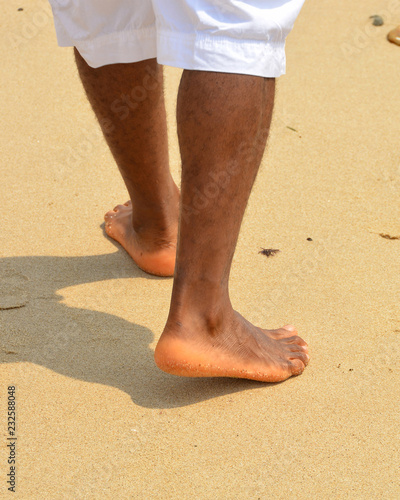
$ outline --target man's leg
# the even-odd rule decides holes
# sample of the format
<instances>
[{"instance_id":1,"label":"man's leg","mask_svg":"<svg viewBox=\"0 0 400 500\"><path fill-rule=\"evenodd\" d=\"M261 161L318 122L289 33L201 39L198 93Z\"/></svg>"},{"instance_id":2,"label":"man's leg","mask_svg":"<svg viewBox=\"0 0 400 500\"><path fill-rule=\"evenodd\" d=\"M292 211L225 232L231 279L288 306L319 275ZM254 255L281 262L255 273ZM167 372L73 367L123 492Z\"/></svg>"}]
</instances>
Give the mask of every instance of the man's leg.
<instances>
[{"instance_id":1,"label":"man's leg","mask_svg":"<svg viewBox=\"0 0 400 500\"><path fill-rule=\"evenodd\" d=\"M168 149L166 119L164 101L162 67L153 59L136 63L107 65L96 69L91 68L75 49L76 62L85 91L102 128L105 137L125 182L131 201L116 207L105 216L107 234L119 242L128 252L140 268L150 273L165 276L173 275L175 263L179 207L179 191L171 176L168 161Z\"/></svg>"},{"instance_id":2,"label":"man's leg","mask_svg":"<svg viewBox=\"0 0 400 500\"><path fill-rule=\"evenodd\" d=\"M182 161L181 213L176 267L169 319L155 351L156 364L163 370L174 374L188 376L228 376L276 382L302 372L308 361L307 344L296 335L294 326L268 331L254 326L231 308L228 288L230 268L244 212L266 143L273 106L275 80L250 76L185 70L180 85L177 110L178 130Z\"/></svg>"}]
</instances>

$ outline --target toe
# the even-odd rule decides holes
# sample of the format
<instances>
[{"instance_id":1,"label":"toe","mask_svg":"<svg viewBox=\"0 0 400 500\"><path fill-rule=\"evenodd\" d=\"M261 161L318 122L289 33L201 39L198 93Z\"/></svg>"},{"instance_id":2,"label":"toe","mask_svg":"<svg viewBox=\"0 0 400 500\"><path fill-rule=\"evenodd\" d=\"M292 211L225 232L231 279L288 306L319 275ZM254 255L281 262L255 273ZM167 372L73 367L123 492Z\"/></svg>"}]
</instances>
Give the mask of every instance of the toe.
<instances>
[{"instance_id":1,"label":"toe","mask_svg":"<svg viewBox=\"0 0 400 500\"><path fill-rule=\"evenodd\" d=\"M113 211L108 211L104 216L105 221L110 221L108 220L112 219L115 214L115 212Z\"/></svg>"},{"instance_id":2,"label":"toe","mask_svg":"<svg viewBox=\"0 0 400 500\"><path fill-rule=\"evenodd\" d=\"M299 375L304 371L306 364L300 359L296 359L296 358L290 360L290 368L292 375Z\"/></svg>"},{"instance_id":3,"label":"toe","mask_svg":"<svg viewBox=\"0 0 400 500\"><path fill-rule=\"evenodd\" d=\"M270 330L264 329L260 328L266 335L270 337L278 340L290 337L293 337L293 332L284 328L280 328L275 330ZM294 335L298 332L294 331Z\"/></svg>"},{"instance_id":4,"label":"toe","mask_svg":"<svg viewBox=\"0 0 400 500\"><path fill-rule=\"evenodd\" d=\"M276 330L276 331L279 337L282 338L291 338L297 334L297 331L294 327L294 330L289 330L285 327L283 327Z\"/></svg>"},{"instance_id":5,"label":"toe","mask_svg":"<svg viewBox=\"0 0 400 500\"><path fill-rule=\"evenodd\" d=\"M303 351L299 351L297 352L292 352L289 357L289 358L291 361L296 360L301 360L304 365L306 367L310 359L309 355L305 352Z\"/></svg>"},{"instance_id":6,"label":"toe","mask_svg":"<svg viewBox=\"0 0 400 500\"><path fill-rule=\"evenodd\" d=\"M281 340L286 344L296 344L300 346L308 347L308 345L301 337L294 335L296 336L287 337Z\"/></svg>"},{"instance_id":7,"label":"toe","mask_svg":"<svg viewBox=\"0 0 400 500\"><path fill-rule=\"evenodd\" d=\"M120 204L113 208L115 213L121 213L119 212L125 213L129 210L126 209L130 208L128 204L127 204L128 202L124 204Z\"/></svg>"},{"instance_id":8,"label":"toe","mask_svg":"<svg viewBox=\"0 0 400 500\"><path fill-rule=\"evenodd\" d=\"M291 332L295 332L297 331L296 326L288 324L290 325L286 325L281 328L283 329Z\"/></svg>"},{"instance_id":9,"label":"toe","mask_svg":"<svg viewBox=\"0 0 400 500\"><path fill-rule=\"evenodd\" d=\"M125 205L123 206L130 207L132 205L131 200L129 200L123 204Z\"/></svg>"},{"instance_id":10,"label":"toe","mask_svg":"<svg viewBox=\"0 0 400 500\"><path fill-rule=\"evenodd\" d=\"M300 352L309 354L308 353L308 349L306 346L302 346L297 344L289 344L287 347L287 349L291 352Z\"/></svg>"}]
</instances>

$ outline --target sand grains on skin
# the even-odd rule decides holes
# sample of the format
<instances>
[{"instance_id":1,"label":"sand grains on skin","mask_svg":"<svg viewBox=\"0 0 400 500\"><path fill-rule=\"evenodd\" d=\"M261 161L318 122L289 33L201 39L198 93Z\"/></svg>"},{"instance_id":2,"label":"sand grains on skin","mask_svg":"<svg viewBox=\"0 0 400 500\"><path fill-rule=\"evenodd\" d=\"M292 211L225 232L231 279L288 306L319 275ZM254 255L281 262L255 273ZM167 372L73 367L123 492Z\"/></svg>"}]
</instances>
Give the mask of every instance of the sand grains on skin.
<instances>
[{"instance_id":1,"label":"sand grains on skin","mask_svg":"<svg viewBox=\"0 0 400 500\"><path fill-rule=\"evenodd\" d=\"M186 330L183 335L180 328L171 327L167 325L157 345L155 352L155 362L161 370L174 375L189 377L220 377L241 378L267 382L280 382L303 372L309 360L308 347L305 341L298 336L295 328L291 325L275 330L263 330L252 325L237 313L235 313L236 330L232 336L231 330L224 329L222 334L217 338L207 332L192 331L192 335Z\"/></svg>"}]
</instances>

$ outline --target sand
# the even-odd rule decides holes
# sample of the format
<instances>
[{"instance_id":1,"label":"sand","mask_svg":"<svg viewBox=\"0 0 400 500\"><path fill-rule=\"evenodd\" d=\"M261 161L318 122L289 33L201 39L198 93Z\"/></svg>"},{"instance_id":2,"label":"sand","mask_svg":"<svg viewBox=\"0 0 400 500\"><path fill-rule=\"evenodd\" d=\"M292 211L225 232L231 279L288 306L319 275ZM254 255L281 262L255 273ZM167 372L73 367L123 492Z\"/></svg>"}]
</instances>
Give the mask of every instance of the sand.
<instances>
[{"instance_id":1,"label":"sand","mask_svg":"<svg viewBox=\"0 0 400 500\"><path fill-rule=\"evenodd\" d=\"M150 277L138 269L120 247L103 234L103 213L128 197L81 88L70 49L58 49L47 2L10 0L1 4L1 157L0 306L1 340L0 395L4 409L8 385L16 385L17 415L17 499L285 499L332 498L345 499L399 498L400 338L400 240L382 236L400 237L400 168L398 119L400 107L400 48L385 39L388 32L400 23L400 2L380 1L308 0L287 43L288 72L280 79L269 146L247 209L232 271L231 292L234 305L252 321L272 329L288 322L295 324L310 346L313 359L303 375L276 385L224 379L182 379L159 372L153 362L153 351L168 312L172 280ZM181 70L166 68L172 175L179 181L179 158L174 122L174 102ZM2 410L0 469L9 471L6 418ZM382 14L386 24L373 28L369 15ZM270 259L258 253L261 247L281 250ZM2 471L0 498L11 497Z\"/></svg>"}]
</instances>

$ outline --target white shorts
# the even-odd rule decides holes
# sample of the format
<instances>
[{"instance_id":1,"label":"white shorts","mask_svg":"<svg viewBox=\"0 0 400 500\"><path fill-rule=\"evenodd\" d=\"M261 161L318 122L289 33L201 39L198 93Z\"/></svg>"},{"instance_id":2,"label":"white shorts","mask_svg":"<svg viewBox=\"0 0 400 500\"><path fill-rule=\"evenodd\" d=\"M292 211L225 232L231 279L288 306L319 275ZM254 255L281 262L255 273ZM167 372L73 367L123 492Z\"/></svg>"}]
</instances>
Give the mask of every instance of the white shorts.
<instances>
[{"instance_id":1,"label":"white shorts","mask_svg":"<svg viewBox=\"0 0 400 500\"><path fill-rule=\"evenodd\" d=\"M53 12L59 46L75 46L88 64L94 68L115 63L129 63L154 58L161 64L187 69L246 74L267 77L277 77L285 72L285 41L305 0L50 0Z\"/></svg>"}]
</instances>

